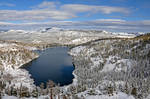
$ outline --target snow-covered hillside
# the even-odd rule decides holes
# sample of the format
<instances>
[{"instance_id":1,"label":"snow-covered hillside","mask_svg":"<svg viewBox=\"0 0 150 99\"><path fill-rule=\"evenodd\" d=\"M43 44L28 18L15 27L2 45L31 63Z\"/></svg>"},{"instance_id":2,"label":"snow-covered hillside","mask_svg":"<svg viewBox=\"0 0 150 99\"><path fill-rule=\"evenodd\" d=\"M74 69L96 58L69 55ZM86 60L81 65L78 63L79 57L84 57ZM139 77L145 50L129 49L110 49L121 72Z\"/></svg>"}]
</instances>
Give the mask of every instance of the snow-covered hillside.
<instances>
[{"instance_id":1,"label":"snow-covered hillside","mask_svg":"<svg viewBox=\"0 0 150 99\"><path fill-rule=\"evenodd\" d=\"M76 47L72 49L71 49L70 53L73 57L75 67L75 71L74 72L75 78L73 86L75 86L79 92L83 96L85 96L91 92L91 95L95 95L114 94L114 92L123 92L129 95L133 95L136 99L145 99L150 93L150 84L149 86L150 80L150 42L149 38L147 37L148 39L143 39L141 36L141 39L125 39L101 40L96 42L92 42L88 44ZM103 96L99 96L97 97L101 97ZM88 90L89 92L86 91Z\"/></svg>"},{"instance_id":2,"label":"snow-covered hillside","mask_svg":"<svg viewBox=\"0 0 150 99\"><path fill-rule=\"evenodd\" d=\"M65 30L58 28L54 27L52 28L46 28L32 31L18 30L11 30L1 33L0 34L1 40L15 40L23 42L32 43L39 43L37 42L44 43L55 43L63 45L73 44L78 45L76 44L80 44L94 40L102 38L107 38L124 37L132 37L136 36L132 34L127 35L127 33L118 35L102 30L104 31L96 30Z\"/></svg>"},{"instance_id":3,"label":"snow-covered hillside","mask_svg":"<svg viewBox=\"0 0 150 99\"><path fill-rule=\"evenodd\" d=\"M3 81L7 83L6 87L13 86L17 88L18 87L22 84L22 86L25 86L32 89L34 86L33 81L30 77L29 73L26 71L22 69L19 69L21 66L29 62L38 57L38 55L37 54L32 52L33 51L29 51L32 49L36 49L35 48L27 46L19 45L16 43L12 43L8 42L0 41L0 75L2 80L3 78Z\"/></svg>"}]
</instances>

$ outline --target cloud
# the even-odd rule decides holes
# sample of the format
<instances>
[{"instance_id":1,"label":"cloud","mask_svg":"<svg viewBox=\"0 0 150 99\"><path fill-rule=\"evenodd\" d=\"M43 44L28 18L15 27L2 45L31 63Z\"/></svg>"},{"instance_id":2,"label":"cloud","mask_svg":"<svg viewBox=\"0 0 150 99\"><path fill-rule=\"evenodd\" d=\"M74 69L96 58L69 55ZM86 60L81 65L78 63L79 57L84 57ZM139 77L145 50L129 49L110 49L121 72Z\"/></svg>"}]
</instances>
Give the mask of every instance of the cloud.
<instances>
[{"instance_id":1,"label":"cloud","mask_svg":"<svg viewBox=\"0 0 150 99\"><path fill-rule=\"evenodd\" d=\"M13 23L5 22L0 22L0 26L5 25L15 25Z\"/></svg>"},{"instance_id":2,"label":"cloud","mask_svg":"<svg viewBox=\"0 0 150 99\"><path fill-rule=\"evenodd\" d=\"M57 10L49 10L43 9L41 10L27 10L23 11L11 10L0 10L0 16L1 14L0 19L0 21L16 21L20 20L25 21L32 21L45 20L49 20L47 19L52 20L62 20L71 18L76 17L76 16L71 13L59 11Z\"/></svg>"},{"instance_id":3,"label":"cloud","mask_svg":"<svg viewBox=\"0 0 150 99\"><path fill-rule=\"evenodd\" d=\"M115 32L150 32L150 20L134 21L128 21L120 19L97 19L99 20L85 21L57 21L42 23L44 22L30 23L14 24L10 23L0 22L0 28L17 29L15 28L20 29L35 29L47 27L58 27L68 29L92 29L105 30Z\"/></svg>"},{"instance_id":4,"label":"cloud","mask_svg":"<svg viewBox=\"0 0 150 99\"><path fill-rule=\"evenodd\" d=\"M119 24L123 24L127 21L126 20L118 19L99 19L95 20L95 22L100 23L100 22L103 23L111 23L116 24L114 23Z\"/></svg>"},{"instance_id":5,"label":"cloud","mask_svg":"<svg viewBox=\"0 0 150 99\"><path fill-rule=\"evenodd\" d=\"M45 1L40 4L36 6L33 6L31 10L0 10L0 21L33 21L43 21L63 20L75 18L80 16L78 15L81 13L93 14L97 13L110 14L115 12L122 13L129 13L129 10L126 8L119 7L103 6L88 5L78 4L64 4L64 5L58 2L51 2Z\"/></svg>"},{"instance_id":6,"label":"cloud","mask_svg":"<svg viewBox=\"0 0 150 99\"><path fill-rule=\"evenodd\" d=\"M12 7L17 6L15 4L5 3L0 3L0 6L5 6Z\"/></svg>"},{"instance_id":7,"label":"cloud","mask_svg":"<svg viewBox=\"0 0 150 99\"><path fill-rule=\"evenodd\" d=\"M50 9L48 10L56 9L57 5L61 4L58 2L51 2L45 1L40 4L36 6L30 8L37 9Z\"/></svg>"},{"instance_id":8,"label":"cloud","mask_svg":"<svg viewBox=\"0 0 150 99\"><path fill-rule=\"evenodd\" d=\"M107 6L99 6L89 5L75 4L68 4L61 6L61 9L64 9L66 11L78 13L85 12L91 12L89 13L93 12L97 13L100 12L106 14L110 14L116 12L121 13L125 13L125 14L129 13L129 9L121 7L117 7Z\"/></svg>"},{"instance_id":9,"label":"cloud","mask_svg":"<svg viewBox=\"0 0 150 99\"><path fill-rule=\"evenodd\" d=\"M150 20L144 20L142 21L141 21L143 25L148 25L149 27L150 23Z\"/></svg>"}]
</instances>

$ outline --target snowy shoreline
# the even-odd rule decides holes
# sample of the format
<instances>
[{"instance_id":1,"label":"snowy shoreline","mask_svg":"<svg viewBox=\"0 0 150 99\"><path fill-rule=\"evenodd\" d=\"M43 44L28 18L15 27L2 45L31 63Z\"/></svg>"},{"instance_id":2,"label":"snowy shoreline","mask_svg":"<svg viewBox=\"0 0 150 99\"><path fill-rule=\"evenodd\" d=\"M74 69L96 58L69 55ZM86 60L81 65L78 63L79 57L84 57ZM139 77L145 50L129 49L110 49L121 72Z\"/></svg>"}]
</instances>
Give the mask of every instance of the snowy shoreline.
<instances>
[{"instance_id":1,"label":"snowy shoreline","mask_svg":"<svg viewBox=\"0 0 150 99\"><path fill-rule=\"evenodd\" d=\"M0 71L2 75L0 76L3 78L7 85L5 86L14 86L14 88L19 88L20 86L24 86L30 88L28 89L33 90L35 88L34 81L30 76L32 76L28 73L29 72L25 70L21 68L21 67L30 62L39 57L39 55L31 51L32 50L36 48L27 46L20 45L18 44L13 42L13 43L5 41L1 41L0 44L0 49L1 53L0 58L0 64L1 62L0 66L2 69L2 71ZM9 78L11 81L11 83L9 83Z\"/></svg>"}]
</instances>

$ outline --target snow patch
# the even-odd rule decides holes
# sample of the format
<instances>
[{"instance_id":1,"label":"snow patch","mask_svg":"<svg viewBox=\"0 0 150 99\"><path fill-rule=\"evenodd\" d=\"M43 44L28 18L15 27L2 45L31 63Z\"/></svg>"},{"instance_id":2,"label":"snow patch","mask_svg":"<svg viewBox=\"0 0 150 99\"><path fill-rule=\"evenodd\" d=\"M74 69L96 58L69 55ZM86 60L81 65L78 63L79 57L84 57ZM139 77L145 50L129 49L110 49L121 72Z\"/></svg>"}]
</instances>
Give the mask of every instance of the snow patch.
<instances>
[{"instance_id":1,"label":"snow patch","mask_svg":"<svg viewBox=\"0 0 150 99\"><path fill-rule=\"evenodd\" d=\"M117 94L112 95L114 96L104 95L92 95L94 96L90 95L92 96L87 96L86 99L136 99L132 96L130 96L124 93L120 92Z\"/></svg>"}]
</instances>

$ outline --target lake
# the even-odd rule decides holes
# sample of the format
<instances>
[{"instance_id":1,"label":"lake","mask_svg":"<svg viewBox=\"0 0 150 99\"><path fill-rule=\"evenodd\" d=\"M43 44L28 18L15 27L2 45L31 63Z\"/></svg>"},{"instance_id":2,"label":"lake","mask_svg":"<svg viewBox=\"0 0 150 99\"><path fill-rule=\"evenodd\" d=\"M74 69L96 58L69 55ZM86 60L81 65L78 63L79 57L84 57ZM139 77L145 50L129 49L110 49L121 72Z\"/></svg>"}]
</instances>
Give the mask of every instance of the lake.
<instances>
[{"instance_id":1,"label":"lake","mask_svg":"<svg viewBox=\"0 0 150 99\"><path fill-rule=\"evenodd\" d=\"M74 69L74 67L72 63L72 57L67 54L69 53L67 53L69 49L66 47L56 47L54 48L48 48L44 50L37 50L36 52L40 55L39 58L38 58L27 64L23 67L31 74L31 78L35 79L34 80L35 85L39 86L42 83L46 84L47 81L50 80L54 81L55 83L60 85L61 86L67 85L72 83L74 77L72 73Z\"/></svg>"}]
</instances>

